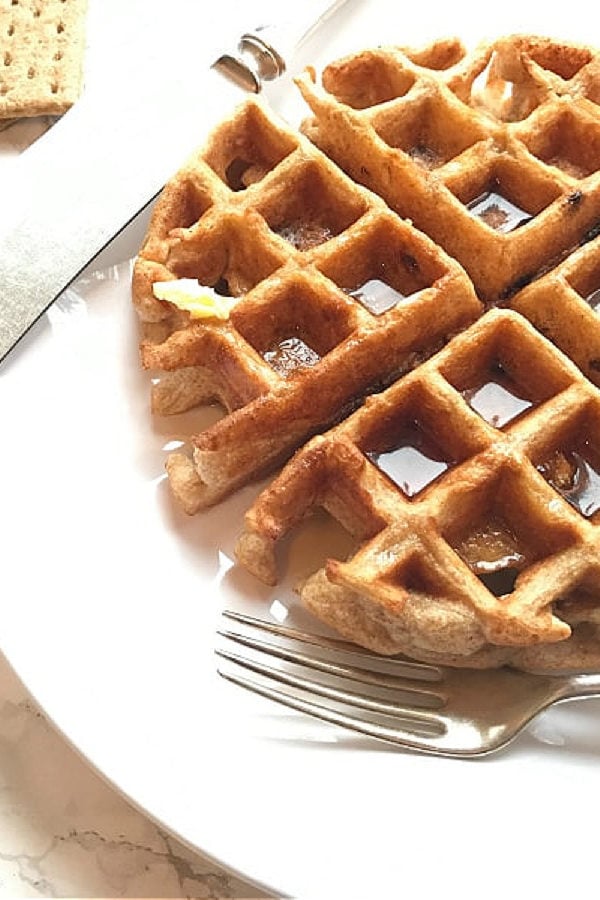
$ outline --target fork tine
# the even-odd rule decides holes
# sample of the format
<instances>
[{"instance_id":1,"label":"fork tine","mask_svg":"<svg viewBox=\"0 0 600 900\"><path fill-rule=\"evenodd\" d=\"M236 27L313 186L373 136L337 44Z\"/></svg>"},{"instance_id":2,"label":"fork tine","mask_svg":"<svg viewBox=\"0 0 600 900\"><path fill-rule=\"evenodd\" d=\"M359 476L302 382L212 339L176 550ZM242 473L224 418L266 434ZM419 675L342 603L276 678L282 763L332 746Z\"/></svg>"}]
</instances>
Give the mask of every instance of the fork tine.
<instances>
[{"instance_id":1,"label":"fork tine","mask_svg":"<svg viewBox=\"0 0 600 900\"><path fill-rule=\"evenodd\" d=\"M399 747L441 756L473 759L493 753L507 746L536 715L554 703L580 696L600 696L600 675L579 676L530 674L509 668L464 670L443 666L431 666L395 658L385 658L386 665L378 669L379 655L358 651L346 642L318 637L227 611L225 617L249 627L250 636L226 630L218 633L234 643L251 648L250 658L246 659L230 650L218 648L216 652L228 665L218 673L225 679L290 708L330 723ZM316 659L294 647L295 640L331 651ZM280 638L292 639L291 646L252 636L252 628L270 632ZM421 676L412 674L424 669L424 681L443 683L425 685ZM300 669L295 671L277 662L277 658ZM367 668L350 663L357 657ZM374 689L365 694L364 684L370 684ZM372 664L378 670L375 677L369 669Z\"/></svg>"},{"instance_id":2,"label":"fork tine","mask_svg":"<svg viewBox=\"0 0 600 900\"><path fill-rule=\"evenodd\" d=\"M218 667L218 674L241 687L302 713L398 747L435 755L472 759L495 752L508 744L534 715L549 704L565 696L564 690L557 690L554 681L500 669L492 675L486 672L456 673L444 667L415 664L415 668L432 669L439 684L422 685L405 674L414 668L400 660L400 678L378 672L375 678L362 678L371 673L359 666L332 664L327 656L316 659L296 649L255 637L226 630L218 633L231 642L250 648L253 652L247 659L228 649L216 648L215 653L226 662L225 668ZM237 614L226 613L227 618L293 641L298 640L334 651L334 658L350 651L352 656L375 661L381 658L375 654L355 652L353 645L325 638L323 642L295 630ZM301 668L299 673L276 663L274 657ZM364 694L364 683L374 686L374 691ZM339 677L349 683L340 685Z\"/></svg>"},{"instance_id":3,"label":"fork tine","mask_svg":"<svg viewBox=\"0 0 600 900\"><path fill-rule=\"evenodd\" d=\"M214 652L219 656L257 674L266 676L279 683L324 697L340 703L377 713L391 715L399 719L406 718L408 722L436 731L440 730L440 718L425 711L414 711L398 702L386 702L366 695L348 691L275 668L266 663L248 659L231 652L218 649Z\"/></svg>"},{"instance_id":4,"label":"fork tine","mask_svg":"<svg viewBox=\"0 0 600 900\"><path fill-rule=\"evenodd\" d=\"M307 633L288 626L284 626L230 610L222 610L222 616L235 622L280 637L344 653L350 653L355 657L361 657L367 660L389 663L394 668L394 678L403 676L408 679L438 682L444 678L441 669L434 665L416 662L402 657L384 657L379 654L373 653L347 641Z\"/></svg>"},{"instance_id":5,"label":"fork tine","mask_svg":"<svg viewBox=\"0 0 600 900\"><path fill-rule=\"evenodd\" d=\"M366 721L324 706L318 703L302 699L267 685L262 685L241 675L219 669L220 676L237 685L289 708L351 731L389 743L402 748L437 755L480 755L476 753L460 753L446 750L444 746L445 728L442 722L437 730L423 728L421 733L409 728L385 726L375 722Z\"/></svg>"},{"instance_id":6,"label":"fork tine","mask_svg":"<svg viewBox=\"0 0 600 900\"><path fill-rule=\"evenodd\" d=\"M291 647L286 647L232 631L218 631L217 634L241 645L268 654L273 657L330 675L352 679L354 681L379 687L391 688L409 698L411 702L431 708L440 707L444 702L444 697L437 693L410 684L401 677L368 671L365 669L307 655Z\"/></svg>"}]
</instances>

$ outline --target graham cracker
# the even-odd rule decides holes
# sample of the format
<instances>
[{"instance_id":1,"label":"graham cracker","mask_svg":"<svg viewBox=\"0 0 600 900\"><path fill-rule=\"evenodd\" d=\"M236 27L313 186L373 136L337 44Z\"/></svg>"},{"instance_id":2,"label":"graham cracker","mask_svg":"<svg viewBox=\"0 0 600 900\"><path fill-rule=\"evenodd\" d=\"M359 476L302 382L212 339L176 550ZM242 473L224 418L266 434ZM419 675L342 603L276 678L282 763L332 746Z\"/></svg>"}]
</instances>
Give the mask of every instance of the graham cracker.
<instances>
[{"instance_id":1,"label":"graham cracker","mask_svg":"<svg viewBox=\"0 0 600 900\"><path fill-rule=\"evenodd\" d=\"M62 114L76 101L81 89L85 34L84 29L87 0L0 0L0 120L11 118Z\"/></svg>"}]
</instances>

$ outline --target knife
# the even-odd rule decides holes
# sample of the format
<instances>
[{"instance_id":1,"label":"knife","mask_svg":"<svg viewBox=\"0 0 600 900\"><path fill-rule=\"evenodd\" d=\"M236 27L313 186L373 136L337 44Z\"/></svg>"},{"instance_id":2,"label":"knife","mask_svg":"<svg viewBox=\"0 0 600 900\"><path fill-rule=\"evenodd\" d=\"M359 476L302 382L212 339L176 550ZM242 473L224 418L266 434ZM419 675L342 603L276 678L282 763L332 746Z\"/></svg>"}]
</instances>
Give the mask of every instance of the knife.
<instances>
[{"instance_id":1,"label":"knife","mask_svg":"<svg viewBox=\"0 0 600 900\"><path fill-rule=\"evenodd\" d=\"M350 0L313 0L303 3L301 11L283 25L256 28L242 34L234 51L221 54L190 89L168 70L146 84L142 78L125 87L116 107L114 96L106 97L101 90L89 90L45 135L15 161L11 194L19 200L20 217L0 238L0 362L4 359L45 311L99 253L152 200L204 134L247 92L259 92L265 83L281 77L304 42ZM82 138L86 138L85 159L81 159Z\"/></svg>"}]
</instances>

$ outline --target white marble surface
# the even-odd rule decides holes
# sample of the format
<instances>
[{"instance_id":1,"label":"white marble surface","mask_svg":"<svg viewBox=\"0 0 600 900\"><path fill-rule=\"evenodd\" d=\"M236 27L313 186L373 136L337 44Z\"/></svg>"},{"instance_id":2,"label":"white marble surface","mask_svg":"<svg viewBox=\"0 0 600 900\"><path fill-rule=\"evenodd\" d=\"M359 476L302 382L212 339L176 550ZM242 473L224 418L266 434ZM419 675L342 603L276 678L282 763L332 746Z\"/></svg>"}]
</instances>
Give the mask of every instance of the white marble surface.
<instances>
[{"instance_id":1,"label":"white marble surface","mask_svg":"<svg viewBox=\"0 0 600 900\"><path fill-rule=\"evenodd\" d=\"M118 792L101 779L47 720L2 656L0 656L0 897L47 897L258 898L264 894L184 845L131 806Z\"/></svg>"}]
</instances>

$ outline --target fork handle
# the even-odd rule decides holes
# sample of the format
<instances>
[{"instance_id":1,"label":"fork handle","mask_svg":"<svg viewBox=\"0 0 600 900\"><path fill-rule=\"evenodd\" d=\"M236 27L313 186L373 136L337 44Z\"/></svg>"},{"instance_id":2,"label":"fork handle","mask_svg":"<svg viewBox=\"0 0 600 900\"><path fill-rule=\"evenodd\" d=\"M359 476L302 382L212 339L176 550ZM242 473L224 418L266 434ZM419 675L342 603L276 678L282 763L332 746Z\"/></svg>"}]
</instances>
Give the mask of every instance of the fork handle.
<instances>
[{"instance_id":1,"label":"fork handle","mask_svg":"<svg viewBox=\"0 0 600 900\"><path fill-rule=\"evenodd\" d=\"M561 690L557 699L564 700L585 697L600 697L600 672L572 676L565 680Z\"/></svg>"}]
</instances>

